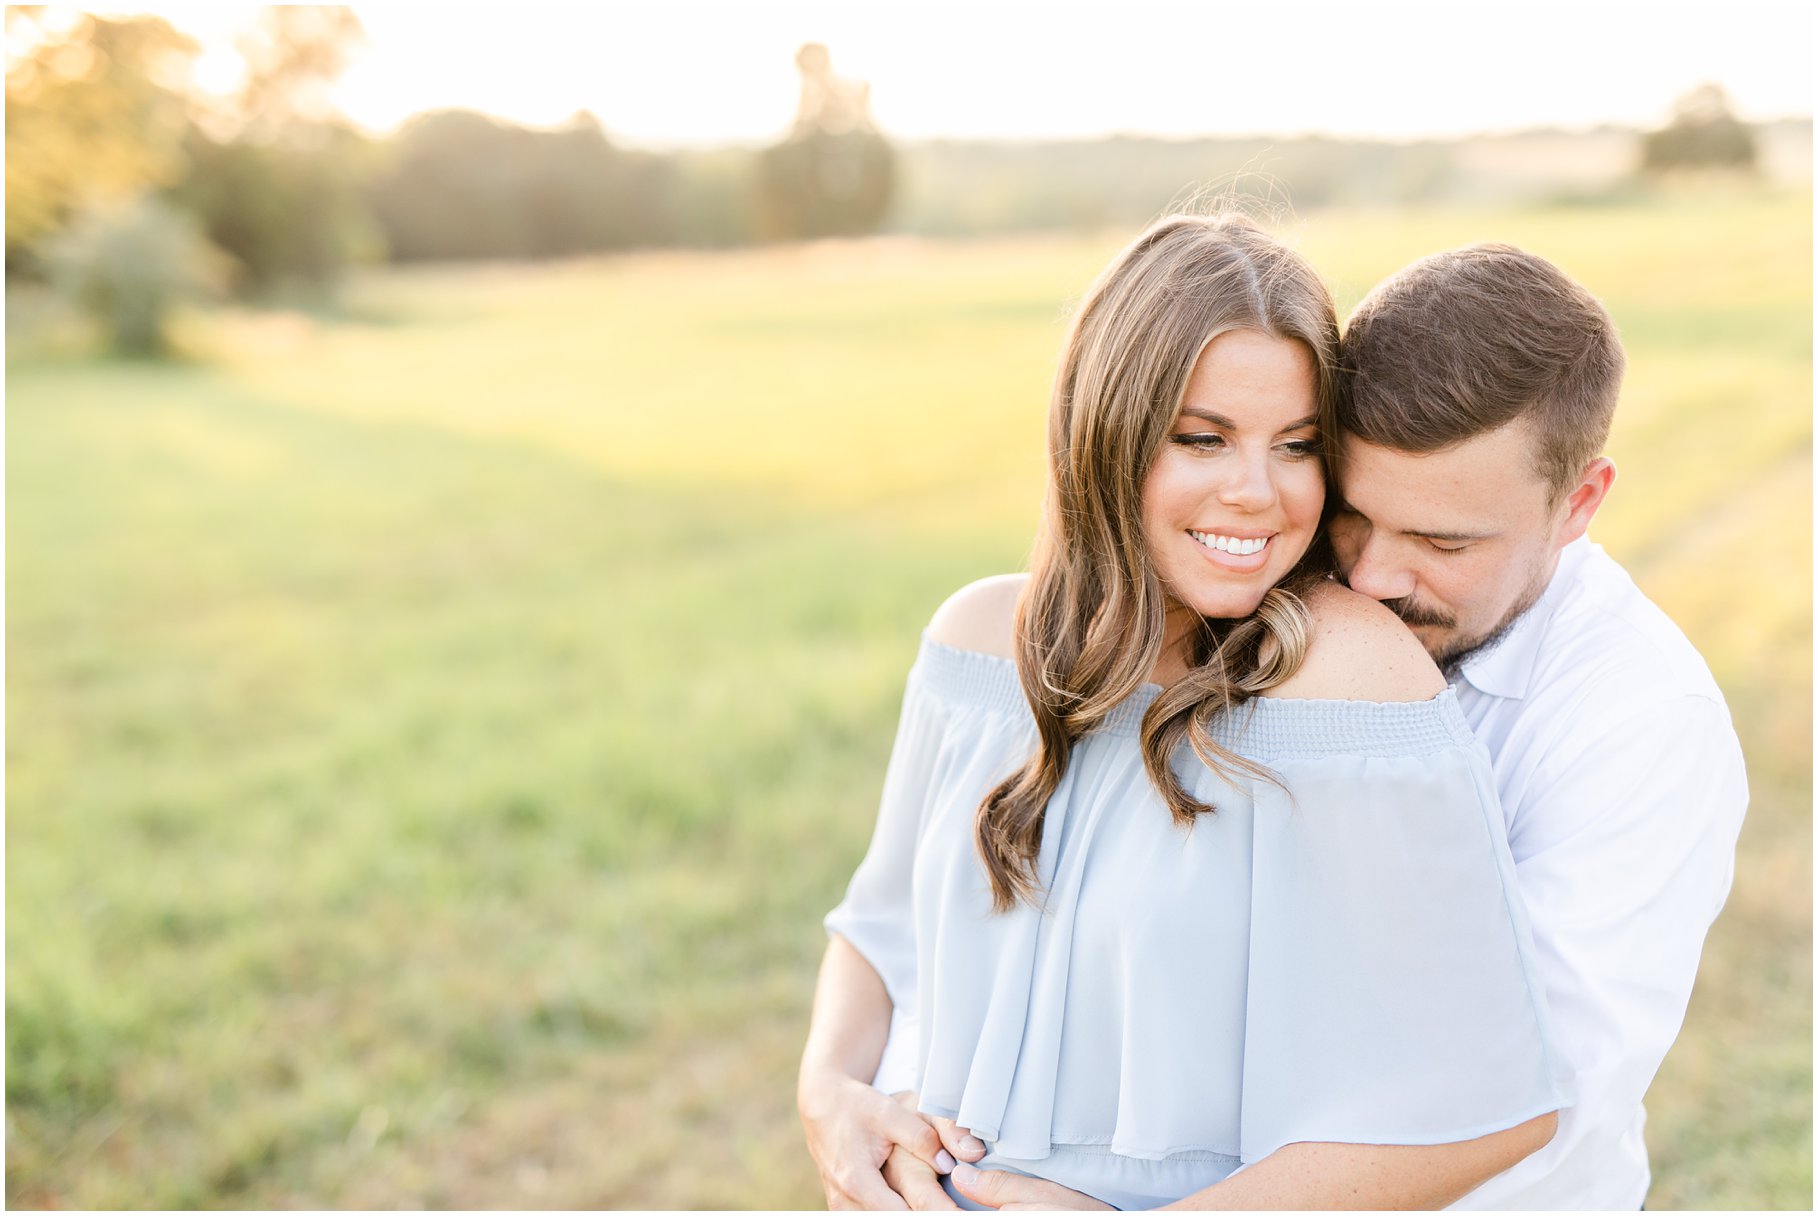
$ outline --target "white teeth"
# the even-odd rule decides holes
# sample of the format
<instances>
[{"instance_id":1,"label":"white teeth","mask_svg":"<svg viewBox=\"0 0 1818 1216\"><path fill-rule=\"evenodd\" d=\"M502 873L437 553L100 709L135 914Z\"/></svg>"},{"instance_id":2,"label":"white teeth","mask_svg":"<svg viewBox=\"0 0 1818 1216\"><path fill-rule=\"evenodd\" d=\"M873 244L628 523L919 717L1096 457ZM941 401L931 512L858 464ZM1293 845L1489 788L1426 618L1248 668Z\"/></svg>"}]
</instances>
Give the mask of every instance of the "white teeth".
<instances>
[{"instance_id":1,"label":"white teeth","mask_svg":"<svg viewBox=\"0 0 1818 1216\"><path fill-rule=\"evenodd\" d=\"M1197 541L1209 548L1238 555L1247 555L1259 552L1268 545L1268 538L1239 539L1218 534L1189 531L1189 535L1193 536Z\"/></svg>"}]
</instances>

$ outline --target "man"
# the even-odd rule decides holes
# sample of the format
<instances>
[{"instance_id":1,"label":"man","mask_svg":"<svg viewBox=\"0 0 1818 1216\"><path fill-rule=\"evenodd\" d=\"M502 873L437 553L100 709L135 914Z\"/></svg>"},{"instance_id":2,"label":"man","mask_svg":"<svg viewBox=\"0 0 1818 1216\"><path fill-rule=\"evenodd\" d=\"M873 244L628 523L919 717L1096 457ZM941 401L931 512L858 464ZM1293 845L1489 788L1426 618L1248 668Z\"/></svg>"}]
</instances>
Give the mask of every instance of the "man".
<instances>
[{"instance_id":1,"label":"man","mask_svg":"<svg viewBox=\"0 0 1818 1216\"><path fill-rule=\"evenodd\" d=\"M1603 456L1624 362L1612 323L1598 301L1547 261L1505 245L1479 245L1418 261L1378 287L1349 320L1343 346L1349 374L1340 399L1342 505L1332 531L1346 581L1397 610L1445 672L1492 760L1521 891L1529 907L1557 1045L1576 1072L1578 1096L1549 1145L1470 1194L1458 1207L1635 1209L1649 1185L1641 1101L1682 1023L1704 937L1727 895L1747 794L1742 755L1720 692L1689 642L1584 533L1614 480L1614 466Z\"/></svg>"},{"instance_id":2,"label":"man","mask_svg":"<svg viewBox=\"0 0 1818 1216\"><path fill-rule=\"evenodd\" d=\"M1584 533L1614 482L1615 467L1603 455L1624 361L1611 320L1598 302L1549 262L1506 245L1480 245L1422 259L1377 287L1352 316L1345 336L1334 544L1347 582L1397 611L1441 667L1492 760L1520 888L1528 905L1557 1048L1575 1071L1577 1104L1562 1112L1552 1142L1453 1205L1473 1209L1637 1209L1649 1184L1641 1100L1682 1022L1704 937L1728 892L1747 791L1741 753L1720 692L1689 642ZM878 1135L909 1146L892 1154L883 1176L902 1194L940 1203L927 1162L953 1163L923 1125L915 1138L875 1113L845 1121L837 1150L824 1112L803 1112L818 1159L875 1151ZM960 1168L960 1189L987 1203L1055 1204L1050 1183ZM941 1129L953 1156L976 1160L976 1147ZM838 1161L845 1178L866 1174Z\"/></svg>"}]
</instances>

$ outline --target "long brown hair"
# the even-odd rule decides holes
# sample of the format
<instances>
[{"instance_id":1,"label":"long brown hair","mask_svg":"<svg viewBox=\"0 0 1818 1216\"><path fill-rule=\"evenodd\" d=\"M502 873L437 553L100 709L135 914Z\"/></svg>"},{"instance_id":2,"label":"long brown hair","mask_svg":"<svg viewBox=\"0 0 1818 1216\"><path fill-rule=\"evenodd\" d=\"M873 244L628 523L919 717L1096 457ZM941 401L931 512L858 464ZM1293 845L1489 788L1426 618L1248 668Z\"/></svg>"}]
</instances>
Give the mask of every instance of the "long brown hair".
<instances>
[{"instance_id":1,"label":"long brown hair","mask_svg":"<svg viewBox=\"0 0 1818 1216\"><path fill-rule=\"evenodd\" d=\"M976 816L975 837L999 912L1038 895L1036 868L1046 804L1062 781L1073 745L1145 682L1162 654L1167 596L1151 562L1141 522L1143 486L1180 407L1189 377L1204 347L1225 331L1250 330L1303 343L1313 356L1320 434L1329 442L1338 332L1332 297L1304 259L1241 216L1172 216L1157 221L1118 256L1087 292L1065 341L1051 396L1048 429L1049 476L1042 528L1016 615L1016 662L1039 735L1035 754L984 798ZM1218 744L1210 729L1216 716L1294 674L1307 651L1308 616L1298 594L1333 568L1323 528L1305 556L1249 617L1232 621L1205 620L1190 642L1190 673L1155 698L1141 724L1145 768L1179 823L1216 809L1194 798L1171 769L1171 757L1183 738L1215 772L1273 778L1266 769Z\"/></svg>"}]
</instances>

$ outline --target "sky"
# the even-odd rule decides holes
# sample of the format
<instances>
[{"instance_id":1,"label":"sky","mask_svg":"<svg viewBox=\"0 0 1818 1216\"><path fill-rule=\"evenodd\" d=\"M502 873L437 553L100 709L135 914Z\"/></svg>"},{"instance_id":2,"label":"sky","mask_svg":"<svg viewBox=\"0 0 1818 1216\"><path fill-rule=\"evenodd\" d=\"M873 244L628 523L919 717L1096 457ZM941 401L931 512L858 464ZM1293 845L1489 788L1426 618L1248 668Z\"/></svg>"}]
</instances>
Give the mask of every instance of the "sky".
<instances>
[{"instance_id":1,"label":"sky","mask_svg":"<svg viewBox=\"0 0 1818 1216\"><path fill-rule=\"evenodd\" d=\"M343 113L378 133L425 109L464 106L532 125L557 124L581 109L591 110L618 142L652 148L769 142L787 131L798 95L794 51L809 39L828 45L837 74L867 81L879 128L894 138L1067 138L1123 132L1173 136L1310 133L1403 139L1549 127L1658 126L1676 96L1705 81L1721 82L1744 119L1812 114L1813 20L1809 3L1449 3L1443 4L1195 3L702 3L674 3L354 5L368 35L335 91ZM147 6L204 43L203 78L223 90L233 82L232 32L257 15L252 5L175 3Z\"/></svg>"}]
</instances>

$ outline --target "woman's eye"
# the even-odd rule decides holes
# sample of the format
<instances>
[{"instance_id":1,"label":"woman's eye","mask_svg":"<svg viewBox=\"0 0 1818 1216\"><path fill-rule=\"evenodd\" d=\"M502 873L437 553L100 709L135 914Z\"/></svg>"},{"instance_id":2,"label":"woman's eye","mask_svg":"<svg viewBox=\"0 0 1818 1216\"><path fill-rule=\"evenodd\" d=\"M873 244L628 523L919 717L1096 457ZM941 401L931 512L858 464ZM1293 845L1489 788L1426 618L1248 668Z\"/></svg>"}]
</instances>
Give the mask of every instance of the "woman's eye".
<instances>
[{"instance_id":1,"label":"woman's eye","mask_svg":"<svg viewBox=\"0 0 1818 1216\"><path fill-rule=\"evenodd\" d=\"M1292 457L1299 459L1317 456L1321 453L1321 443L1317 440L1292 440L1281 445L1283 451Z\"/></svg>"},{"instance_id":2,"label":"woman's eye","mask_svg":"<svg viewBox=\"0 0 1818 1216\"><path fill-rule=\"evenodd\" d=\"M1197 433L1179 434L1172 436L1172 442L1178 445L1198 450L1215 450L1225 445L1224 437L1218 434L1201 432Z\"/></svg>"}]
</instances>

